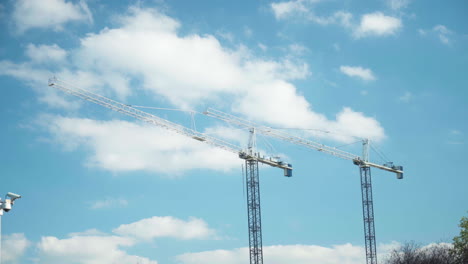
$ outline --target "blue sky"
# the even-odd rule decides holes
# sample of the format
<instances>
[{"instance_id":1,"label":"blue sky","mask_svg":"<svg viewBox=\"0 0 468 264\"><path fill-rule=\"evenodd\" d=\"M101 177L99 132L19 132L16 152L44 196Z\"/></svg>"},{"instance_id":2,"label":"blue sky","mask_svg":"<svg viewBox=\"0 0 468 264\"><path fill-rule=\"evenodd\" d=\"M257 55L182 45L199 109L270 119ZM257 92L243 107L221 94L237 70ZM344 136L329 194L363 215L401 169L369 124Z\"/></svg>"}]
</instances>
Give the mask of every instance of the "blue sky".
<instances>
[{"instance_id":1,"label":"blue sky","mask_svg":"<svg viewBox=\"0 0 468 264\"><path fill-rule=\"evenodd\" d=\"M217 263L237 264L248 262L247 218L240 160L233 154L145 124L67 95L46 85L51 75L127 104L197 111L201 112L210 107L294 134L357 154L361 152L359 138L370 138L375 150L371 152L371 160L379 164L389 160L405 167L405 179L399 180L391 173L373 170L374 204L378 252L382 255L402 243L413 240L424 244L448 242L458 233L458 220L468 212L467 175L465 168L467 124L468 8L466 1L378 0L374 1L297 0L287 1L123 1L9 0L0 2L0 108L2 148L0 155L1 193L14 192L23 195L12 211L2 216L2 258L5 263L179 263L184 264ZM364 263L364 246L359 170L352 162L275 140L258 136L258 148L265 153L280 156L294 165L294 177L286 178L279 169L260 167L265 263ZM197 130L245 147L248 135L245 131L197 113L194 117ZM187 112L146 109L144 110L188 127L194 127Z\"/></svg>"}]
</instances>

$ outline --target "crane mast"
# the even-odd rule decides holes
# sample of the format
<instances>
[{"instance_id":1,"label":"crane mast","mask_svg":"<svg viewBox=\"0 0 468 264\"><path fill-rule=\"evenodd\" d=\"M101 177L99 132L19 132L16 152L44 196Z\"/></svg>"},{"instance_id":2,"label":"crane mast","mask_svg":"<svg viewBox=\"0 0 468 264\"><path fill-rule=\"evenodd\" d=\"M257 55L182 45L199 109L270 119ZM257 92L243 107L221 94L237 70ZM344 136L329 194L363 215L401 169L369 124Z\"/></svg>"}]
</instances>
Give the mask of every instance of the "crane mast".
<instances>
[{"instance_id":1,"label":"crane mast","mask_svg":"<svg viewBox=\"0 0 468 264\"><path fill-rule=\"evenodd\" d=\"M220 139L205 134L137 109L130 106L80 88L74 86L54 77L49 80L48 85L80 98L142 121L165 129L191 138L228 151L238 154L239 158L244 159L246 164L247 205L248 211L249 242L250 264L263 264L262 234L261 221L260 194L258 162L282 169L285 176L292 177L292 165L274 158L266 158L260 155L255 149L255 130L251 131L248 149L246 151L235 145Z\"/></svg>"},{"instance_id":2,"label":"crane mast","mask_svg":"<svg viewBox=\"0 0 468 264\"><path fill-rule=\"evenodd\" d=\"M263 264L263 257L262 234L261 219L260 196L260 187L258 165L258 161L250 159L245 159L246 171L246 189L247 197L248 219L249 241L249 248L250 264ZM255 129L253 128L249 130L250 134L247 153L251 154L255 153L256 147L256 141Z\"/></svg>"},{"instance_id":3,"label":"crane mast","mask_svg":"<svg viewBox=\"0 0 468 264\"><path fill-rule=\"evenodd\" d=\"M369 162L369 139L363 140L363 152L361 157L357 155L307 139L298 137L272 128L254 123L209 107L204 114L221 120L231 124L245 128L254 129L258 133L312 149L341 158L346 160L350 160L360 168L361 189L364 227L366 254L366 260L367 264L377 264L377 259L375 233L374 215L372 191L371 172L370 168L372 167L395 173L398 180L403 178L403 166L396 166L391 163L381 165L375 163Z\"/></svg>"},{"instance_id":4,"label":"crane mast","mask_svg":"<svg viewBox=\"0 0 468 264\"><path fill-rule=\"evenodd\" d=\"M360 172L361 187L362 201L363 216L364 230L365 244L366 256L366 260L367 264L377 264L377 255L376 248L375 229L374 218L373 201L372 188L371 173L370 166L363 164L359 164ZM363 151L362 158L365 162L369 160L369 140L363 140Z\"/></svg>"}]
</instances>

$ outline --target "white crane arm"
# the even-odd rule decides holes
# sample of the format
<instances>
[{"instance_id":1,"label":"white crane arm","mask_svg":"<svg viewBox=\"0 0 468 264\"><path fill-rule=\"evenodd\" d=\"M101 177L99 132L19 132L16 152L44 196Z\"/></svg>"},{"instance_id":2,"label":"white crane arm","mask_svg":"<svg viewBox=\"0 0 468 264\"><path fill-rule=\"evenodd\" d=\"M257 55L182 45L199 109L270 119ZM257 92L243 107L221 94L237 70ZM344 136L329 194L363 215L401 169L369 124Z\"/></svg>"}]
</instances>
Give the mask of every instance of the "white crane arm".
<instances>
[{"instance_id":1,"label":"white crane arm","mask_svg":"<svg viewBox=\"0 0 468 264\"><path fill-rule=\"evenodd\" d=\"M234 125L245 128L255 128L255 132L276 138L312 149L347 160L352 160L356 165L373 167L396 173L398 178L402 177L403 173L403 170L401 166L391 166L381 165L366 161L359 156L348 152L307 139L288 134L279 130L269 127L257 124L223 112L209 107L203 114L213 117Z\"/></svg>"},{"instance_id":2,"label":"white crane arm","mask_svg":"<svg viewBox=\"0 0 468 264\"><path fill-rule=\"evenodd\" d=\"M281 168L285 170L285 174L291 175L292 166L291 165L275 159L262 158L259 154L248 154L240 147L225 141L205 134L183 126L143 111L134 108L130 106L80 88L74 86L54 77L49 80L48 85L56 88L70 94L120 113L127 115L142 121L177 133L211 145L215 147L220 148L239 155L242 159L252 159L271 166Z\"/></svg>"}]
</instances>

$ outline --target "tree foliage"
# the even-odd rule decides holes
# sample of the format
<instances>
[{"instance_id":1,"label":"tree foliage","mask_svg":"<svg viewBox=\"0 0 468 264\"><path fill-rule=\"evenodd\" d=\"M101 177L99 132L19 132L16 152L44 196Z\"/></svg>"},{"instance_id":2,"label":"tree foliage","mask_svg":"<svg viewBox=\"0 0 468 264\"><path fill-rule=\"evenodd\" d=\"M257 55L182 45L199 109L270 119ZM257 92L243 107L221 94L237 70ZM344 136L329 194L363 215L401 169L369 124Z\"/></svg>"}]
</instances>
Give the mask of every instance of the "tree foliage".
<instances>
[{"instance_id":1,"label":"tree foliage","mask_svg":"<svg viewBox=\"0 0 468 264\"><path fill-rule=\"evenodd\" d=\"M459 226L461 228L459 236L454 237L453 242L454 248L453 246L453 251L452 251L456 258L456 263L459 264L467 264L468 262L468 218L466 217L462 217Z\"/></svg>"},{"instance_id":2,"label":"tree foliage","mask_svg":"<svg viewBox=\"0 0 468 264\"><path fill-rule=\"evenodd\" d=\"M459 224L460 230L460 234L453 238L453 244L442 243L429 245L424 247L422 247L413 242L406 243L397 249L392 251L384 263L389 264L468 264L468 218L463 216Z\"/></svg>"},{"instance_id":3,"label":"tree foliage","mask_svg":"<svg viewBox=\"0 0 468 264\"><path fill-rule=\"evenodd\" d=\"M455 259L452 253L452 248L450 244L441 243L439 244L432 244L425 247L421 247L414 242L404 243L400 248L393 250L388 258L385 262L387 264L455 264Z\"/></svg>"}]
</instances>

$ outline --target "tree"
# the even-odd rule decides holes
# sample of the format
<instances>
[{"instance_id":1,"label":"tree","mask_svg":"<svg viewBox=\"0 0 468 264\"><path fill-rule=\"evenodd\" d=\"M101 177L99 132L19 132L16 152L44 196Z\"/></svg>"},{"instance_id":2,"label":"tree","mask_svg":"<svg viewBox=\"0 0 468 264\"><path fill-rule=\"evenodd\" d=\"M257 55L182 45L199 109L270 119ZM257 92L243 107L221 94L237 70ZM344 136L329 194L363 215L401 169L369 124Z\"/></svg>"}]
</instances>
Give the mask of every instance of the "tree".
<instances>
[{"instance_id":1,"label":"tree","mask_svg":"<svg viewBox=\"0 0 468 264\"><path fill-rule=\"evenodd\" d=\"M468 263L468 218L466 217L462 217L459 226L461 228L459 236L454 237L453 242L454 247L453 248L452 252L455 256L456 262L458 264L464 264Z\"/></svg>"},{"instance_id":2,"label":"tree","mask_svg":"<svg viewBox=\"0 0 468 264\"><path fill-rule=\"evenodd\" d=\"M445 243L433 244L423 247L420 246L413 242L408 242L410 243L406 243L397 249L393 250L385 262L387 264L455 264L455 259L453 254L451 253L452 249L451 245Z\"/></svg>"}]
</instances>

